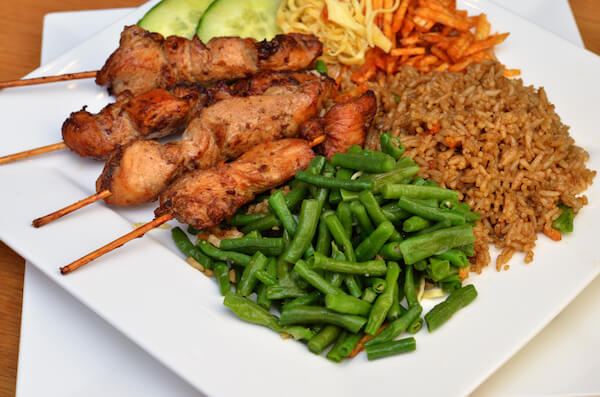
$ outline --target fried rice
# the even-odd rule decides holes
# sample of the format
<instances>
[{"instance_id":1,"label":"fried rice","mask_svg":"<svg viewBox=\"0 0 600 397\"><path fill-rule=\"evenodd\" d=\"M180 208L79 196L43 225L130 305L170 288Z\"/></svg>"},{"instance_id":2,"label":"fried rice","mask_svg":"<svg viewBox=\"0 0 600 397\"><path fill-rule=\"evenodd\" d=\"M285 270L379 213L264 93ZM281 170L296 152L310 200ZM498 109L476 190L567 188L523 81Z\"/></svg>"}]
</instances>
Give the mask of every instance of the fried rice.
<instances>
[{"instance_id":1,"label":"fried rice","mask_svg":"<svg viewBox=\"0 0 600 397\"><path fill-rule=\"evenodd\" d=\"M470 66L465 73L436 72L422 73L409 66L390 76L381 76L369 86L376 92L379 102L379 110L367 139L367 147L379 148L378 135L385 130L400 138L407 150L406 154L417 162L421 168L420 176L432 179L442 186L459 191L462 199L481 214L481 220L474 229L477 239L472 269L478 272L490 262L489 242L502 250L495 263L498 270L509 261L515 252L525 252L525 262L531 262L538 233L551 225L561 212L556 204L563 203L578 212L588 199L581 193L591 184L596 172L584 166L590 155L575 144L569 133L569 127L562 123L543 88L525 87L520 79L508 79L503 76L504 67L496 61L486 61L480 64ZM341 83L349 89L352 83L347 79Z\"/></svg>"}]
</instances>

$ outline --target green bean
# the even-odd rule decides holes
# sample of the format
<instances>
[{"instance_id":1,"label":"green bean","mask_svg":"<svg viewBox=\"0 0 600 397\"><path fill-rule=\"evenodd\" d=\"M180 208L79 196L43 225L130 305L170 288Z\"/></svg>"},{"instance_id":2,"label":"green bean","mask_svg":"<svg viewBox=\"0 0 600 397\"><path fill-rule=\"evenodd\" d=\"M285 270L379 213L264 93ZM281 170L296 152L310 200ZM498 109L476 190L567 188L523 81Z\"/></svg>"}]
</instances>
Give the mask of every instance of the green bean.
<instances>
[{"instance_id":1,"label":"green bean","mask_svg":"<svg viewBox=\"0 0 600 397\"><path fill-rule=\"evenodd\" d=\"M355 275L351 274L347 274L345 275L344 276L344 284L345 284L348 291L352 296L358 298L362 296L363 294L362 288L360 286Z\"/></svg>"},{"instance_id":2,"label":"green bean","mask_svg":"<svg viewBox=\"0 0 600 397\"><path fill-rule=\"evenodd\" d=\"M221 250L213 246L209 243L205 241L201 240L198 243L198 247L205 254L217 260L227 262L231 262L238 265L243 266L248 266L251 260L251 256L237 252Z\"/></svg>"},{"instance_id":3,"label":"green bean","mask_svg":"<svg viewBox=\"0 0 600 397\"><path fill-rule=\"evenodd\" d=\"M217 281L221 295L224 296L231 290L231 286L229 278L229 267L223 262L216 262L214 267L214 271L215 277Z\"/></svg>"},{"instance_id":4,"label":"green bean","mask_svg":"<svg viewBox=\"0 0 600 397\"><path fill-rule=\"evenodd\" d=\"M317 175L304 171L299 171L296 175L297 179L315 186L332 189L343 189L353 191L371 190L374 184L370 181L360 180L344 180L322 175Z\"/></svg>"},{"instance_id":5,"label":"green bean","mask_svg":"<svg viewBox=\"0 0 600 397\"><path fill-rule=\"evenodd\" d=\"M391 341L398 336L407 330L412 323L418 318L422 312L422 307L419 305L409 308L407 312L402 315L397 319L393 321L376 336L372 339L366 342L365 346L375 345Z\"/></svg>"},{"instance_id":6,"label":"green bean","mask_svg":"<svg viewBox=\"0 0 600 397\"><path fill-rule=\"evenodd\" d=\"M467 285L450 293L446 300L433 307L425 316L429 332L431 332L438 328L451 318L457 311L471 303L477 296L477 291L473 285Z\"/></svg>"},{"instance_id":7,"label":"green bean","mask_svg":"<svg viewBox=\"0 0 600 397\"><path fill-rule=\"evenodd\" d=\"M412 265L415 270L420 271L424 271L427 269L428 265L427 259L426 261L425 259L415 263Z\"/></svg>"},{"instance_id":8,"label":"green bean","mask_svg":"<svg viewBox=\"0 0 600 397\"><path fill-rule=\"evenodd\" d=\"M380 152L364 153L358 154L337 153L332 156L331 162L333 165L356 170L361 170L373 173L381 173L390 171L394 169L396 165L395 159L392 156L386 155Z\"/></svg>"},{"instance_id":9,"label":"green bean","mask_svg":"<svg viewBox=\"0 0 600 397\"><path fill-rule=\"evenodd\" d=\"M449 220L454 225L461 225L465 223L465 219L464 215L452 211L429 207L414 200L402 197L398 201L398 205L405 210L426 219L433 221L440 221Z\"/></svg>"},{"instance_id":10,"label":"green bean","mask_svg":"<svg viewBox=\"0 0 600 397\"><path fill-rule=\"evenodd\" d=\"M400 304L400 300L399 287L398 283L396 283L392 286L393 290L393 300L392 305L388 311L386 318L388 322L392 322L398 318L406 311Z\"/></svg>"},{"instance_id":11,"label":"green bean","mask_svg":"<svg viewBox=\"0 0 600 397\"><path fill-rule=\"evenodd\" d=\"M269 310L271 306L271 301L267 295L267 289L269 285L273 285L277 284L276 271L277 273L276 264L276 258L269 258L265 270L260 270L255 273L256 277L262 282L257 288L257 303L261 306ZM263 278L259 277L264 274Z\"/></svg>"},{"instance_id":12,"label":"green bean","mask_svg":"<svg viewBox=\"0 0 600 397\"><path fill-rule=\"evenodd\" d=\"M336 341L334 345L327 354L327 359L339 363L345 357L342 353L342 347L349 334L354 336L343 329Z\"/></svg>"},{"instance_id":13,"label":"green bean","mask_svg":"<svg viewBox=\"0 0 600 397\"><path fill-rule=\"evenodd\" d=\"M412 322L408 329L408 332L412 334L416 334L419 330L420 331L423 325L423 320L422 318L418 318Z\"/></svg>"},{"instance_id":14,"label":"green bean","mask_svg":"<svg viewBox=\"0 0 600 397\"><path fill-rule=\"evenodd\" d=\"M325 298L325 306L329 309L339 313L359 315L364 316L368 315L371 308L371 304L365 301L349 295L342 293L340 294L327 294Z\"/></svg>"},{"instance_id":15,"label":"green bean","mask_svg":"<svg viewBox=\"0 0 600 397\"><path fill-rule=\"evenodd\" d=\"M375 224L379 225L389 220L386 217L372 192L368 191L363 191L359 193L359 199L364 206L368 214ZM401 235L395 230L389 238L390 241L401 241L402 239Z\"/></svg>"},{"instance_id":16,"label":"green bean","mask_svg":"<svg viewBox=\"0 0 600 397\"><path fill-rule=\"evenodd\" d=\"M562 232L573 232L573 224L574 212L572 208L562 204L557 205L562 211L558 218L553 221L552 226L553 228Z\"/></svg>"},{"instance_id":17,"label":"green bean","mask_svg":"<svg viewBox=\"0 0 600 397\"><path fill-rule=\"evenodd\" d=\"M290 263L294 263L301 258L304 253L310 245L315 234L319 218L318 203L315 199L303 200L301 208L299 222L297 231L289 245L283 254L283 259Z\"/></svg>"},{"instance_id":18,"label":"green bean","mask_svg":"<svg viewBox=\"0 0 600 397\"><path fill-rule=\"evenodd\" d=\"M413 274L413 267L409 265L406 268L404 290L409 309L415 306L421 306L417 298L417 294Z\"/></svg>"},{"instance_id":19,"label":"green bean","mask_svg":"<svg viewBox=\"0 0 600 397\"><path fill-rule=\"evenodd\" d=\"M405 184L388 184L382 187L381 191L385 199L399 199L400 197L404 197L421 200L424 199L449 200L458 201L458 192L453 190L429 186L421 186Z\"/></svg>"},{"instance_id":20,"label":"green bean","mask_svg":"<svg viewBox=\"0 0 600 397\"><path fill-rule=\"evenodd\" d=\"M429 260L428 275L431 280L436 282L440 281L451 274L450 271L450 264L448 260L434 258L432 256ZM456 272L456 268L452 268L455 272Z\"/></svg>"},{"instance_id":21,"label":"green bean","mask_svg":"<svg viewBox=\"0 0 600 397\"><path fill-rule=\"evenodd\" d=\"M379 293L383 293L387 288L388 285L385 279L380 278L376 277L367 277L369 278L365 278L365 284L369 287L373 288L375 292Z\"/></svg>"},{"instance_id":22,"label":"green bean","mask_svg":"<svg viewBox=\"0 0 600 397\"><path fill-rule=\"evenodd\" d=\"M255 230L260 232L270 230L276 227L281 226L281 223L274 214L270 214L249 223L239 230L245 234Z\"/></svg>"},{"instance_id":23,"label":"green bean","mask_svg":"<svg viewBox=\"0 0 600 397\"><path fill-rule=\"evenodd\" d=\"M294 283L289 282L284 282L280 281L277 285L269 286L267 288L267 297L273 300L277 300L289 298L296 298L304 296L308 293L300 288Z\"/></svg>"},{"instance_id":24,"label":"green bean","mask_svg":"<svg viewBox=\"0 0 600 397\"><path fill-rule=\"evenodd\" d=\"M367 324L365 327L365 333L372 335L375 335L386 318L388 311L392 305L393 301L393 288L388 288L377 298L370 312ZM399 265L395 262L391 261L388 264L388 269L386 275L386 284L390 286L397 283L397 281L400 271Z\"/></svg>"},{"instance_id":25,"label":"green bean","mask_svg":"<svg viewBox=\"0 0 600 397\"><path fill-rule=\"evenodd\" d=\"M398 261L402 259L402 255L399 247L400 243L401 242L391 242L386 244L381 248L381 249L379 253L384 259Z\"/></svg>"},{"instance_id":26,"label":"green bean","mask_svg":"<svg viewBox=\"0 0 600 397\"><path fill-rule=\"evenodd\" d=\"M274 330L277 332L285 332L291 335L296 339L304 339L309 340L313 337L313 333L309 329L302 327L284 327L280 325L278 319L267 310L247 298L238 295L232 292L225 294L224 305L231 309L240 319L255 324L265 326Z\"/></svg>"},{"instance_id":27,"label":"green bean","mask_svg":"<svg viewBox=\"0 0 600 397\"><path fill-rule=\"evenodd\" d=\"M265 270L260 270L256 271L255 276L260 282L267 286L276 285L277 283L277 278Z\"/></svg>"},{"instance_id":28,"label":"green bean","mask_svg":"<svg viewBox=\"0 0 600 397\"><path fill-rule=\"evenodd\" d=\"M422 229L418 231L414 234L416 236L431 233L435 231L450 227L452 226L450 221L449 220L445 220L436 223L429 227Z\"/></svg>"},{"instance_id":29,"label":"green bean","mask_svg":"<svg viewBox=\"0 0 600 397\"><path fill-rule=\"evenodd\" d=\"M346 202L341 202L338 206L336 210L336 215L340 221L348 237L352 236L352 222L353 224L352 213L350 208L350 204Z\"/></svg>"},{"instance_id":30,"label":"green bean","mask_svg":"<svg viewBox=\"0 0 600 397\"><path fill-rule=\"evenodd\" d=\"M368 235L372 233L375 229L368 215L364 206L358 201L352 201L349 205L352 213L356 219L359 226L362 231Z\"/></svg>"},{"instance_id":31,"label":"green bean","mask_svg":"<svg viewBox=\"0 0 600 397\"><path fill-rule=\"evenodd\" d=\"M210 269L212 266L212 260L196 247L189 239L185 233L182 229L178 227L171 228L171 231L173 240L180 251L187 257L191 257L199 263L206 269Z\"/></svg>"},{"instance_id":32,"label":"green bean","mask_svg":"<svg viewBox=\"0 0 600 397\"><path fill-rule=\"evenodd\" d=\"M334 342L341 332L341 328L334 325L326 325L318 334L311 338L307 345L309 350L310 351L315 354L319 354L327 347Z\"/></svg>"},{"instance_id":33,"label":"green bean","mask_svg":"<svg viewBox=\"0 0 600 397\"><path fill-rule=\"evenodd\" d=\"M318 229L317 236L317 240L316 244L315 251L327 256L329 255L331 248L331 241L332 239L331 234L324 220L325 219L320 219Z\"/></svg>"},{"instance_id":34,"label":"green bean","mask_svg":"<svg viewBox=\"0 0 600 397\"><path fill-rule=\"evenodd\" d=\"M412 264L420 260L430 256L440 254L450 249L475 242L472 225L461 225L439 230L428 234L411 237L401 242L399 246L401 253L406 264Z\"/></svg>"},{"instance_id":35,"label":"green bean","mask_svg":"<svg viewBox=\"0 0 600 397\"><path fill-rule=\"evenodd\" d=\"M290 308L284 308L281 314L279 321L280 325L304 324L323 323L336 325L344 328L351 332L356 333L363 327L367 320L363 317L352 315L340 314L324 308L316 306L297 306Z\"/></svg>"},{"instance_id":36,"label":"green bean","mask_svg":"<svg viewBox=\"0 0 600 397\"><path fill-rule=\"evenodd\" d=\"M439 202L437 199L432 198L430 199L411 199L415 202L423 205L429 207L436 208L440 209Z\"/></svg>"},{"instance_id":37,"label":"green bean","mask_svg":"<svg viewBox=\"0 0 600 397\"><path fill-rule=\"evenodd\" d=\"M362 241L355 251L357 260L362 261L368 260L374 258L377 253L379 252L386 242L396 230L390 221L385 221L378 226L366 239Z\"/></svg>"},{"instance_id":38,"label":"green bean","mask_svg":"<svg viewBox=\"0 0 600 397\"><path fill-rule=\"evenodd\" d=\"M343 291L339 288L333 286L326 281L323 277L313 270L309 268L307 264L303 260L299 260L294 267L294 271L298 273L302 278L315 288L325 294L343 294Z\"/></svg>"},{"instance_id":39,"label":"green bean","mask_svg":"<svg viewBox=\"0 0 600 397\"><path fill-rule=\"evenodd\" d=\"M454 207L449 211L463 216L464 216L466 222L475 222L479 221L481 217L479 213L471 210L468 204L469 203L462 202L458 203L455 203Z\"/></svg>"},{"instance_id":40,"label":"green bean","mask_svg":"<svg viewBox=\"0 0 600 397\"><path fill-rule=\"evenodd\" d=\"M436 256L437 258L448 260L453 266L461 268L465 268L470 267L470 264L465 253L460 250L456 248L455 249L451 249L444 252Z\"/></svg>"},{"instance_id":41,"label":"green bean","mask_svg":"<svg viewBox=\"0 0 600 397\"><path fill-rule=\"evenodd\" d=\"M333 212L328 214L324 215L324 219L329 230L336 243L342 248L345 254L347 259L352 262L355 262L356 260L354 249L349 237L346 233L344 228L339 219Z\"/></svg>"},{"instance_id":42,"label":"green bean","mask_svg":"<svg viewBox=\"0 0 600 397\"><path fill-rule=\"evenodd\" d=\"M367 354L368 360L373 360L387 357L399 354L415 351L416 349L416 340L412 337L407 338L396 341L392 341L376 345L372 345L368 348L365 349Z\"/></svg>"},{"instance_id":43,"label":"green bean","mask_svg":"<svg viewBox=\"0 0 600 397\"><path fill-rule=\"evenodd\" d=\"M341 168L337 170L335 175L336 179L345 180L350 180L353 173L353 171L345 168ZM339 189L334 189L336 190L332 190L329 196L329 203L336 205L342 200L341 193Z\"/></svg>"},{"instance_id":44,"label":"green bean","mask_svg":"<svg viewBox=\"0 0 600 397\"><path fill-rule=\"evenodd\" d=\"M429 221L419 216L414 215L407 219L403 223L403 231L409 233L418 231L426 228L430 226L431 224Z\"/></svg>"},{"instance_id":45,"label":"green bean","mask_svg":"<svg viewBox=\"0 0 600 397\"><path fill-rule=\"evenodd\" d=\"M307 294L296 298L289 302L285 304L285 308L290 308L296 306L312 305L312 304L316 303L321 299L323 295L318 291L314 291Z\"/></svg>"},{"instance_id":46,"label":"green bean","mask_svg":"<svg viewBox=\"0 0 600 397\"><path fill-rule=\"evenodd\" d=\"M389 220L393 223L396 223L411 216L411 214L401 208L395 203L390 203L381 207L383 213L386 217Z\"/></svg>"},{"instance_id":47,"label":"green bean","mask_svg":"<svg viewBox=\"0 0 600 397\"><path fill-rule=\"evenodd\" d=\"M390 155L397 160L403 156L405 149L399 138L393 137L388 133L380 134L380 143L382 152Z\"/></svg>"},{"instance_id":48,"label":"green bean","mask_svg":"<svg viewBox=\"0 0 600 397\"><path fill-rule=\"evenodd\" d=\"M318 60L315 65L315 70L321 74L327 75L328 73L327 67L324 61L320 60Z\"/></svg>"},{"instance_id":49,"label":"green bean","mask_svg":"<svg viewBox=\"0 0 600 397\"><path fill-rule=\"evenodd\" d=\"M315 257L314 267L318 269L322 269L336 272L372 276L380 276L386 274L387 268L385 262L382 260L374 260L362 262L355 262L335 260L318 253L315 253L314 259Z\"/></svg>"},{"instance_id":50,"label":"green bean","mask_svg":"<svg viewBox=\"0 0 600 397\"><path fill-rule=\"evenodd\" d=\"M398 163L398 168L385 173L375 174L368 177L373 183L373 191L376 193L380 192L383 187L388 184L399 183L404 181L409 178L411 178L419 172L419 167L415 164L407 164L404 162L400 164L401 161L408 158L403 158Z\"/></svg>"},{"instance_id":51,"label":"green bean","mask_svg":"<svg viewBox=\"0 0 600 397\"><path fill-rule=\"evenodd\" d=\"M456 247L456 248L464 253L468 257L470 257L474 255L474 245L473 243L469 243L461 246Z\"/></svg>"},{"instance_id":52,"label":"green bean","mask_svg":"<svg viewBox=\"0 0 600 397\"><path fill-rule=\"evenodd\" d=\"M244 235L244 237L255 238L262 238L262 237L261 233L256 230L250 232L249 233Z\"/></svg>"},{"instance_id":53,"label":"green bean","mask_svg":"<svg viewBox=\"0 0 600 397\"><path fill-rule=\"evenodd\" d=\"M297 223L288 207L286 205L283 193L279 190L278 190L272 194L268 201L270 206L277 216L281 222L281 223L291 236L295 234L297 226Z\"/></svg>"},{"instance_id":54,"label":"green bean","mask_svg":"<svg viewBox=\"0 0 600 397\"><path fill-rule=\"evenodd\" d=\"M287 280L289 277L290 265L283 259L283 255L280 255L276 260L276 273L278 280ZM284 229L282 234L282 238L284 242L284 250L289 246L290 240L289 233Z\"/></svg>"},{"instance_id":55,"label":"green bean","mask_svg":"<svg viewBox=\"0 0 600 397\"><path fill-rule=\"evenodd\" d=\"M236 214L232 216L229 220L229 225L240 226L245 226L262 218L268 215L267 213L263 212L264 213L248 214Z\"/></svg>"},{"instance_id":56,"label":"green bean","mask_svg":"<svg viewBox=\"0 0 600 397\"><path fill-rule=\"evenodd\" d=\"M372 287L369 287L364 289L361 299L366 302L371 303L373 303L376 299L378 294L375 291Z\"/></svg>"},{"instance_id":57,"label":"green bean","mask_svg":"<svg viewBox=\"0 0 600 397\"><path fill-rule=\"evenodd\" d=\"M253 291L258 281L255 275L256 271L265 269L267 264L268 259L260 252L256 252L258 253L254 254L249 264L245 268L242 275L237 287L239 293L243 296L249 296Z\"/></svg>"},{"instance_id":58,"label":"green bean","mask_svg":"<svg viewBox=\"0 0 600 397\"><path fill-rule=\"evenodd\" d=\"M190 225L188 225L187 230L188 233L192 235L196 235L201 231L197 229L196 229Z\"/></svg>"},{"instance_id":59,"label":"green bean","mask_svg":"<svg viewBox=\"0 0 600 397\"><path fill-rule=\"evenodd\" d=\"M282 254L284 247L284 242L282 238L265 238L259 237L259 238L243 236L245 237L230 239L225 239L221 240L219 248L226 251L236 251L251 255L258 251L259 251L268 256L276 256Z\"/></svg>"}]
</instances>

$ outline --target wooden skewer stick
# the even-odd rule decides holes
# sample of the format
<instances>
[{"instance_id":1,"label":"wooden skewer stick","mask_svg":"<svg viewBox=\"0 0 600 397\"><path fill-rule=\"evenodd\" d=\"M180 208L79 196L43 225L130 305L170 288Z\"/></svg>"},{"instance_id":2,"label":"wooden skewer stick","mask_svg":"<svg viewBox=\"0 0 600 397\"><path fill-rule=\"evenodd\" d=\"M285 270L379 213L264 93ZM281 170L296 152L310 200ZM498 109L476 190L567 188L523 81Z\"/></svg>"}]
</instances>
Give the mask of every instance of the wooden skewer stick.
<instances>
[{"instance_id":1,"label":"wooden skewer stick","mask_svg":"<svg viewBox=\"0 0 600 397\"><path fill-rule=\"evenodd\" d=\"M36 219L32 223L32 225L37 228L45 225L50 222L81 208L87 205L105 198L112 194L109 190L104 190L93 195L52 213Z\"/></svg>"},{"instance_id":2,"label":"wooden skewer stick","mask_svg":"<svg viewBox=\"0 0 600 397\"><path fill-rule=\"evenodd\" d=\"M4 164L18 160L24 159L46 153L63 149L68 148L64 142L53 144L21 152L13 154L0 157L0 165Z\"/></svg>"},{"instance_id":3,"label":"wooden skewer stick","mask_svg":"<svg viewBox=\"0 0 600 397\"><path fill-rule=\"evenodd\" d=\"M88 71L86 72L70 73L52 76L47 76L36 78L13 80L8 81L0 82L0 89L12 87L17 87L50 83L55 82L67 81L72 80L78 79L95 78L98 71Z\"/></svg>"},{"instance_id":4,"label":"wooden skewer stick","mask_svg":"<svg viewBox=\"0 0 600 397\"><path fill-rule=\"evenodd\" d=\"M174 218L171 214L165 214L123 236L100 248L62 268L60 270L63 275L67 274L111 251L119 247L136 238L142 237L147 232Z\"/></svg>"}]
</instances>

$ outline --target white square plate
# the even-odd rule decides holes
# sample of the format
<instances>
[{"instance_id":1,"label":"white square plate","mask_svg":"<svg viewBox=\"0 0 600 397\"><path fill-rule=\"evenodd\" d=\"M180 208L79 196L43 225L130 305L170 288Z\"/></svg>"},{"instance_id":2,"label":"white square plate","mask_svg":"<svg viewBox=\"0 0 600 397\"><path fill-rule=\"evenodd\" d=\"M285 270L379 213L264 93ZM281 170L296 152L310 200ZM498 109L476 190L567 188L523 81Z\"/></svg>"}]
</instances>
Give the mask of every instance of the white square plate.
<instances>
[{"instance_id":1,"label":"white square plate","mask_svg":"<svg viewBox=\"0 0 600 397\"><path fill-rule=\"evenodd\" d=\"M307 353L302 345L281 341L274 333L238 321L222 307L214 283L190 269L174 254L168 231L158 230L150 234L154 239L139 240L65 278L58 274L58 267L129 230L131 223L150 219L152 206L124 211L98 205L36 231L28 225L32 218L92 192L93 182L101 166L97 163L79 159L70 153L56 153L45 157L1 167L0 178L7 190L0 201L9 211L0 224L0 237L91 308L194 385L212 395L235 395L257 384L253 374L269 375L269 381L261 382L266 394L302 395L313 392L355 394L394 389L388 379L398 379L404 391L418 391L423 394L464 394L473 388L540 329L599 272L599 256L591 250L591 224L598 219L597 190L594 186L588 193L591 203L577 218L575 234L557 245L541 239L533 265L512 264L511 272L498 274L491 270L473 280L481 294L478 300L433 336L423 332L418 335L419 352L412 355L368 364L364 358L338 367ZM595 56L580 50L487 2L478 1L465 4L470 11L485 10L495 29L513 33L498 55L506 64L523 69L526 82L545 86L564 121L573 126L572 134L592 155L591 167L598 170L597 149L592 127L598 122L592 107L598 100L597 87L592 74L600 64ZM42 87L8 90L0 95L7 130L22 132L9 137L0 153L4 154L57 141L61 123L70 111L87 104L94 110L100 109L110 98L89 80ZM123 23L134 23L149 8L147 4L131 16L45 67L38 75L98 68L116 45ZM580 74L563 75L559 65L552 65L553 54L561 54L576 65ZM36 119L29 116L28 109L36 109ZM437 382L430 382L431 374L435 374Z\"/></svg>"}]
</instances>

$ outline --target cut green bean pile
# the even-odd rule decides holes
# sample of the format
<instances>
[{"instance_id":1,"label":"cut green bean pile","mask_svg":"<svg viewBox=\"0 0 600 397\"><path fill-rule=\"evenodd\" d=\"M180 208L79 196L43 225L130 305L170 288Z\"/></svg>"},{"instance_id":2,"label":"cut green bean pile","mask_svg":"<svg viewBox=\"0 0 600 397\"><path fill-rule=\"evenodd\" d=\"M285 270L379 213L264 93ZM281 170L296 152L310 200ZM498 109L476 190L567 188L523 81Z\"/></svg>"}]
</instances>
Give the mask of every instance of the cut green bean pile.
<instances>
[{"instance_id":1,"label":"cut green bean pile","mask_svg":"<svg viewBox=\"0 0 600 397\"><path fill-rule=\"evenodd\" d=\"M382 153L354 146L345 154L335 154L331 162L319 155L289 183L289 188L276 190L243 208L220 228L240 227L244 237L220 240L219 247L200 239L195 246L180 227L173 230L174 242L187 257L192 257L218 279L218 292L225 297L224 304L242 320L267 327L306 343L309 351L337 362L354 355L352 350L366 348L368 360L411 352L417 348L415 339L405 335L419 332L425 320L430 332L438 328L459 310L475 299L477 293L472 285L463 287L459 270L470 266L468 257L473 255L473 226L480 216L465 203L458 202L458 193L416 176L419 170L415 162L403 156L404 146L396 139L384 133L381 137ZM419 299L419 286L424 280L449 293L447 299L425 314ZM269 205L260 214L247 214L246 209L264 200ZM357 346L364 335L375 336L363 346Z\"/></svg>"}]
</instances>

